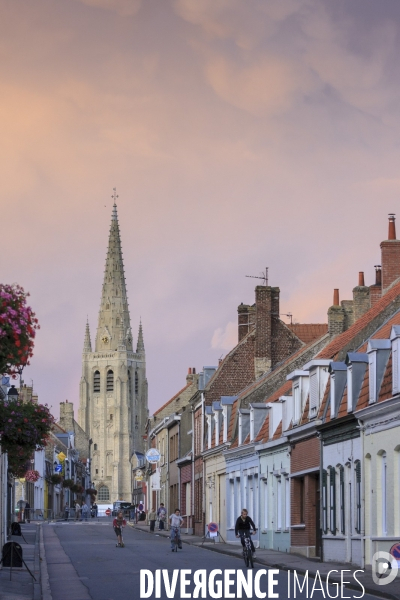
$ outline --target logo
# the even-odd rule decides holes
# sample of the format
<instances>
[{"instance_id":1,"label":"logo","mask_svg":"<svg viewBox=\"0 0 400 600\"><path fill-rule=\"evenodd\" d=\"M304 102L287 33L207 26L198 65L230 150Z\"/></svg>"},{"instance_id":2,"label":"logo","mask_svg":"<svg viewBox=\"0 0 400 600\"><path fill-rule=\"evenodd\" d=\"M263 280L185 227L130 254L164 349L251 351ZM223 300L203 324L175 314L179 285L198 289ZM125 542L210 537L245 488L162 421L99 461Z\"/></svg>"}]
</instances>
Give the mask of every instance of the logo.
<instances>
[{"instance_id":1,"label":"logo","mask_svg":"<svg viewBox=\"0 0 400 600\"><path fill-rule=\"evenodd\" d=\"M149 463L154 464L160 461L160 454L157 449L153 448L150 448L146 453L146 458Z\"/></svg>"},{"instance_id":2,"label":"logo","mask_svg":"<svg viewBox=\"0 0 400 600\"><path fill-rule=\"evenodd\" d=\"M372 575L374 583L381 586L385 586L394 581L398 573L399 569L397 560L390 553L383 551L379 551L372 556Z\"/></svg>"}]
</instances>

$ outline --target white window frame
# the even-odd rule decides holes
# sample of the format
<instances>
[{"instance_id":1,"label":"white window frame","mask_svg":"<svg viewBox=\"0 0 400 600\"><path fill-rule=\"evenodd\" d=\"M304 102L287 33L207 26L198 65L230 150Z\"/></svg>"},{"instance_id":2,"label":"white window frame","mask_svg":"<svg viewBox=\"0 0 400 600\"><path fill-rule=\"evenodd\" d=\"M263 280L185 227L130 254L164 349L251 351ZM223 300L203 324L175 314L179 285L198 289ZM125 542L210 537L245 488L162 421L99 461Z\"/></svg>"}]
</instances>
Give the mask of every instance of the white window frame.
<instances>
[{"instance_id":1,"label":"white window frame","mask_svg":"<svg viewBox=\"0 0 400 600\"><path fill-rule=\"evenodd\" d=\"M285 478L285 530L289 530L290 528L290 513L291 515L290 506L290 500L291 502L290 493L290 480L287 476L287 478Z\"/></svg>"},{"instance_id":2,"label":"white window frame","mask_svg":"<svg viewBox=\"0 0 400 600\"><path fill-rule=\"evenodd\" d=\"M275 526L276 531L282 531L282 486L281 477L276 477L277 492L276 497L276 528Z\"/></svg>"}]
</instances>

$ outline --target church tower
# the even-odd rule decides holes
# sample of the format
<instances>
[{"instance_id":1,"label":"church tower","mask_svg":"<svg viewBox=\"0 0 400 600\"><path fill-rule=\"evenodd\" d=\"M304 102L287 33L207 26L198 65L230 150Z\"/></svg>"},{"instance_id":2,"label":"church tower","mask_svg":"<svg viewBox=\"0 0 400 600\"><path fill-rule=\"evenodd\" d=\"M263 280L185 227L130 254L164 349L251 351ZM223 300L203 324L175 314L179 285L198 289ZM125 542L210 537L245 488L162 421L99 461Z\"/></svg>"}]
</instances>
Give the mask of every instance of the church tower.
<instances>
[{"instance_id":1,"label":"church tower","mask_svg":"<svg viewBox=\"0 0 400 600\"><path fill-rule=\"evenodd\" d=\"M114 188L114 200L98 323L94 351L92 351L89 323L86 324L84 340L80 392L79 424L92 440L91 451L91 478L98 492L97 499L98 503L120 500L132 501L132 457L135 452L143 452L143 438L148 412L146 368L142 324L140 320L136 350L134 352L125 279L115 193Z\"/></svg>"}]
</instances>

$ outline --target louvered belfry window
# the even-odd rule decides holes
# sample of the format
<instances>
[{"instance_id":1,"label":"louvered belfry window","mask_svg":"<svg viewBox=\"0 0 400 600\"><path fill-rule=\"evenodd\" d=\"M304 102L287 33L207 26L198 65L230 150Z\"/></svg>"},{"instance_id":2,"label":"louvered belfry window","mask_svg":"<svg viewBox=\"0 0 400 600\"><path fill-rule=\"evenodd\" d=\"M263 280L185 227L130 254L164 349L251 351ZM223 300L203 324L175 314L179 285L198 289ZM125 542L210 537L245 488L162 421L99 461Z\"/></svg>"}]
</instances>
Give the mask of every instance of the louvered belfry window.
<instances>
[{"instance_id":1,"label":"louvered belfry window","mask_svg":"<svg viewBox=\"0 0 400 600\"><path fill-rule=\"evenodd\" d=\"M112 370L109 370L107 373L106 387L106 391L108 392L112 392L114 389L114 374Z\"/></svg>"},{"instance_id":2,"label":"louvered belfry window","mask_svg":"<svg viewBox=\"0 0 400 600\"><path fill-rule=\"evenodd\" d=\"M99 371L95 371L94 373L93 380L93 389L94 393L99 393L100 391L100 373Z\"/></svg>"}]
</instances>

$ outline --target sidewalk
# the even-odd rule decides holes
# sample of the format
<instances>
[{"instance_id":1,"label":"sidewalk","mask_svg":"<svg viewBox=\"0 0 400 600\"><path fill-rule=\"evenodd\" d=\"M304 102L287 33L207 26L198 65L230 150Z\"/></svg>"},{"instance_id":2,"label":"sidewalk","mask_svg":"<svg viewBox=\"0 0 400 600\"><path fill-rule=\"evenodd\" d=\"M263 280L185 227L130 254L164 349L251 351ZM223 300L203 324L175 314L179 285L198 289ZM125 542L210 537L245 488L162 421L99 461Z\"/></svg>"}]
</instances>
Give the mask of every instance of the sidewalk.
<instances>
[{"instance_id":1,"label":"sidewalk","mask_svg":"<svg viewBox=\"0 0 400 600\"><path fill-rule=\"evenodd\" d=\"M10 582L10 568L0 568L0 600L41 600L40 578L39 553L40 526L33 524L21 524L22 533L24 537L14 536L10 540L20 544L22 551L22 557L27 566L36 578L36 583L23 565L23 568L13 568Z\"/></svg>"},{"instance_id":2,"label":"sidewalk","mask_svg":"<svg viewBox=\"0 0 400 600\"><path fill-rule=\"evenodd\" d=\"M352 573L359 568L345 563L321 562L317 559L308 559L299 555L291 554L265 549L257 548L255 563L286 571L295 571L299 574L305 574L308 570L308 575L312 582L317 571L324 582L328 573L337 570L339 574L331 573L328 581L340 584L340 570L352 572L344 574L344 581L352 579ZM391 583L386 586L379 586L373 582L371 567L357 573L357 578L365 589L365 593L393 600L400 600L400 575ZM183 530L181 536L182 542L191 545L201 546L205 549L241 558L242 550L240 545L221 543L214 543L208 540L203 542L203 537L185 534ZM156 531L151 534L147 525L128 523L136 529L153 535L158 535L169 538L169 531ZM354 585L347 584L346 588L356 590L356 595L360 596L361 592L360 588L353 579Z\"/></svg>"}]
</instances>

